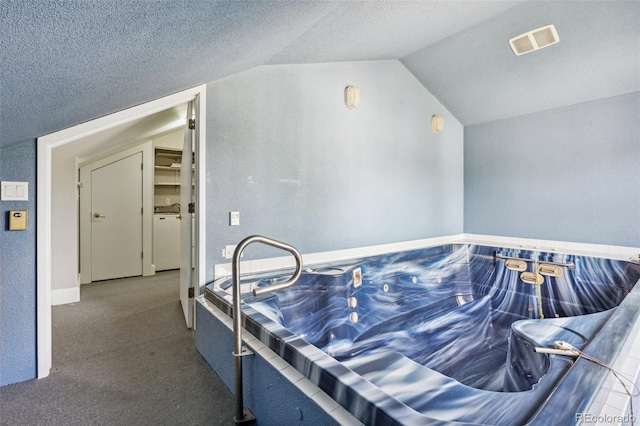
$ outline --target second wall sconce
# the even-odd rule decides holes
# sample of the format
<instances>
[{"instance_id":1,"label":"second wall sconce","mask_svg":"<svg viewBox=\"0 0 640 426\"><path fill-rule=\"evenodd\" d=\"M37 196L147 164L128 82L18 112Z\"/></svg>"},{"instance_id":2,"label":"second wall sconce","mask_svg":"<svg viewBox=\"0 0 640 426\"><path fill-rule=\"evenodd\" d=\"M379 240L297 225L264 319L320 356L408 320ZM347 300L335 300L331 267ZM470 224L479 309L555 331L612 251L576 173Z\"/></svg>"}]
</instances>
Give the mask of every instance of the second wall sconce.
<instances>
[{"instance_id":1,"label":"second wall sconce","mask_svg":"<svg viewBox=\"0 0 640 426\"><path fill-rule=\"evenodd\" d=\"M346 108L350 110L356 109L360 104L360 92L359 88L355 86L350 85L345 87L344 94L344 100Z\"/></svg>"},{"instance_id":2,"label":"second wall sconce","mask_svg":"<svg viewBox=\"0 0 640 426\"><path fill-rule=\"evenodd\" d=\"M431 128L433 133L440 133L444 128L444 120L442 116L437 115L433 115L431 119Z\"/></svg>"}]
</instances>

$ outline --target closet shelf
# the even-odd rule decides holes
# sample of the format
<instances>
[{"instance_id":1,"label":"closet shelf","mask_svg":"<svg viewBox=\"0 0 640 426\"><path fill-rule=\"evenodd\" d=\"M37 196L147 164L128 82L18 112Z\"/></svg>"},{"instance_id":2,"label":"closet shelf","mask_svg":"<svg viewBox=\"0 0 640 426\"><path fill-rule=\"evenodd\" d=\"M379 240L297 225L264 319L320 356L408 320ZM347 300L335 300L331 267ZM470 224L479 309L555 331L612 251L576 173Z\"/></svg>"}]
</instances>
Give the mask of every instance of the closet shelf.
<instances>
[{"instance_id":1,"label":"closet shelf","mask_svg":"<svg viewBox=\"0 0 640 426\"><path fill-rule=\"evenodd\" d=\"M156 157L165 158L181 158L182 156L182 152L180 151L175 153L161 152L156 152L155 155Z\"/></svg>"},{"instance_id":2,"label":"closet shelf","mask_svg":"<svg viewBox=\"0 0 640 426\"><path fill-rule=\"evenodd\" d=\"M160 182L162 183L154 183L154 186L181 186L181 183L164 183ZM195 186L195 183L192 183L192 186Z\"/></svg>"}]
</instances>

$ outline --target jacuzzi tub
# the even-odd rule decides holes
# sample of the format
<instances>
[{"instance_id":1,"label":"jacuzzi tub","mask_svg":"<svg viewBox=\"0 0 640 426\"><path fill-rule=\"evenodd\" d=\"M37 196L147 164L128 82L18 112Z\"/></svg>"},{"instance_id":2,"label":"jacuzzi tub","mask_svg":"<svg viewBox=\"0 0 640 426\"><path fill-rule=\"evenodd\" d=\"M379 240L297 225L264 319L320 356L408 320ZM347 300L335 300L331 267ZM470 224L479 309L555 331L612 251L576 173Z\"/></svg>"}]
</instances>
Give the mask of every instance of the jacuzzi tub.
<instances>
[{"instance_id":1,"label":"jacuzzi tub","mask_svg":"<svg viewBox=\"0 0 640 426\"><path fill-rule=\"evenodd\" d=\"M257 298L249 292L253 287L268 285L288 276L286 272L242 277L244 327L365 424L419 424L432 423L521 424L576 415L597 389L583 386L585 382L608 372L586 367L588 373L574 373L576 362L570 357L536 354L532 347L551 347L556 340L563 340L588 353L597 353L606 363L623 341L619 321L636 321L640 287L634 287L640 276L639 264L598 258L461 244L455 244L315 266L305 270L294 287ZM207 288L206 299L231 315L229 279L216 281ZM570 386L571 397L560 404L566 412L551 415L560 385ZM612 337L610 327L617 329Z\"/></svg>"}]
</instances>

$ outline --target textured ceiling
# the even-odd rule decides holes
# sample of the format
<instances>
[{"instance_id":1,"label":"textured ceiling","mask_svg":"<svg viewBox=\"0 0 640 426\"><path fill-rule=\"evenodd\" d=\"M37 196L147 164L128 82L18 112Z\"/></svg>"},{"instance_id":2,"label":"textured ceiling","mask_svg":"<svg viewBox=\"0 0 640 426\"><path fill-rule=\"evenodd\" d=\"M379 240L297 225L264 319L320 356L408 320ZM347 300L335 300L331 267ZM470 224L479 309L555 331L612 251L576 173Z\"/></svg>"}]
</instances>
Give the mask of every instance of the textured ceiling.
<instances>
[{"instance_id":1,"label":"textured ceiling","mask_svg":"<svg viewBox=\"0 0 640 426\"><path fill-rule=\"evenodd\" d=\"M472 124L640 90L640 60L639 41L640 1L573 1L551 2L529 1L291 1L123 0L80 1L0 0L0 145L20 142L261 65L276 64L398 59L465 124ZM556 23L561 41L555 46L517 58L508 50L508 38L547 23Z\"/></svg>"},{"instance_id":2,"label":"textured ceiling","mask_svg":"<svg viewBox=\"0 0 640 426\"><path fill-rule=\"evenodd\" d=\"M271 64L305 63L369 60L398 59L471 27L516 5L515 1L380 1L356 2L343 2L268 61Z\"/></svg>"}]
</instances>

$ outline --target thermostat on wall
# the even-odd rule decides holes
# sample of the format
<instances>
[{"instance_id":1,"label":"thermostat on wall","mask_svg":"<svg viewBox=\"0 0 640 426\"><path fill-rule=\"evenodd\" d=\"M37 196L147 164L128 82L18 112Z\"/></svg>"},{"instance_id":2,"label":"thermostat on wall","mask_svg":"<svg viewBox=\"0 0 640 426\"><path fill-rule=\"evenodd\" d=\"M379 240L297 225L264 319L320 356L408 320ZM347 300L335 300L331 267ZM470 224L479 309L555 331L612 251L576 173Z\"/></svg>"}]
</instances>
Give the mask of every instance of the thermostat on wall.
<instances>
[{"instance_id":1,"label":"thermostat on wall","mask_svg":"<svg viewBox=\"0 0 640 426\"><path fill-rule=\"evenodd\" d=\"M27 230L27 211L9 211L9 231Z\"/></svg>"}]
</instances>

